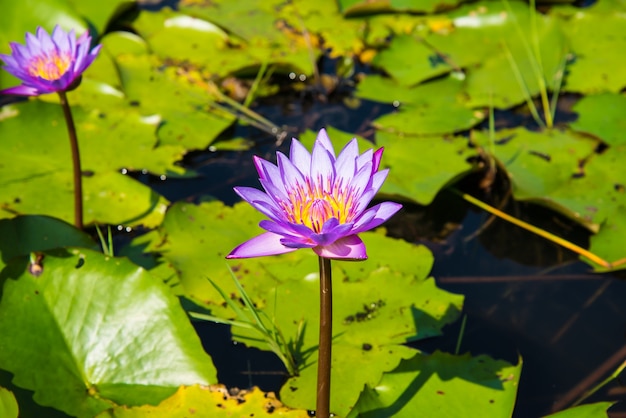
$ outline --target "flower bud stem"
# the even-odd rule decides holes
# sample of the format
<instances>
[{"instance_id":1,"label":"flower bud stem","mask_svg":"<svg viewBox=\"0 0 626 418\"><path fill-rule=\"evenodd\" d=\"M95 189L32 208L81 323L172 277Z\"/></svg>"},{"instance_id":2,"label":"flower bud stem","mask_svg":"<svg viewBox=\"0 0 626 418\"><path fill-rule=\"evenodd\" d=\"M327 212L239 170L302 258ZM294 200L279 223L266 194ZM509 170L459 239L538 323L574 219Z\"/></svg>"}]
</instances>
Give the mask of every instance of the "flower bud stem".
<instances>
[{"instance_id":1,"label":"flower bud stem","mask_svg":"<svg viewBox=\"0 0 626 418\"><path fill-rule=\"evenodd\" d=\"M83 204L82 189L81 166L79 150L75 125L65 91L59 91L58 93L66 122L72 155L73 169L74 195L74 223L77 228L83 230Z\"/></svg>"},{"instance_id":2,"label":"flower bud stem","mask_svg":"<svg viewBox=\"0 0 626 418\"><path fill-rule=\"evenodd\" d=\"M329 418L330 414L330 396L331 374L331 353L332 331L332 291L331 268L330 258L319 257L320 279L320 323L318 365L317 390L316 413L316 418Z\"/></svg>"}]
</instances>

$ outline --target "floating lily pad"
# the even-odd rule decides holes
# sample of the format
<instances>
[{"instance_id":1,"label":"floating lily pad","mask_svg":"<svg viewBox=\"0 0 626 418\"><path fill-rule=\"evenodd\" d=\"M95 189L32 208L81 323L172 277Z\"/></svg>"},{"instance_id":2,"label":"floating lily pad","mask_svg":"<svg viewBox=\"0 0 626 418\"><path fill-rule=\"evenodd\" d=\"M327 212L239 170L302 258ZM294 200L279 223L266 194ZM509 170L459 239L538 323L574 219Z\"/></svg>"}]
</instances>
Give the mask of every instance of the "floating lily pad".
<instances>
[{"instance_id":1,"label":"floating lily pad","mask_svg":"<svg viewBox=\"0 0 626 418\"><path fill-rule=\"evenodd\" d=\"M147 116L156 114L162 123L157 133L161 144L181 146L187 149L203 149L209 146L217 136L234 122L235 118L232 114L210 108L210 103L216 101L209 87L196 71L179 70L175 67L164 66L154 57L143 55L119 55L116 61L119 67L123 88L131 104L137 107L138 111Z\"/></svg>"},{"instance_id":2,"label":"floating lily pad","mask_svg":"<svg viewBox=\"0 0 626 418\"><path fill-rule=\"evenodd\" d=\"M373 59L372 64L383 69L402 85L411 86L423 81L449 72L453 69L440 55L424 42L422 38L409 35L400 35L393 39L388 49L382 51Z\"/></svg>"},{"instance_id":3,"label":"floating lily pad","mask_svg":"<svg viewBox=\"0 0 626 418\"><path fill-rule=\"evenodd\" d=\"M626 17L623 12L619 12L615 5L605 7L599 3L589 8L577 9L576 13L568 17L563 27L572 47L575 58L573 64L568 67L568 73L564 90L574 92L589 94L605 92L618 92L626 86L626 74L621 70L626 64L626 60L622 54L618 54L614 52L626 49L626 37L622 29L626 23Z\"/></svg>"},{"instance_id":4,"label":"floating lily pad","mask_svg":"<svg viewBox=\"0 0 626 418\"><path fill-rule=\"evenodd\" d=\"M601 402L592 404L582 405L558 412L545 417L543 418L604 418L608 417L607 412L608 408L612 406L612 402Z\"/></svg>"},{"instance_id":5,"label":"floating lily pad","mask_svg":"<svg viewBox=\"0 0 626 418\"><path fill-rule=\"evenodd\" d=\"M384 375L381 381L376 385L366 387L353 411L348 417L384 418L393 416L399 418L412 418L418 415L457 418L472 416L507 417L513 413L521 367L521 362L516 366L484 356L472 357L468 354L459 356L438 352L431 354L417 353L413 358L403 361L397 369Z\"/></svg>"},{"instance_id":6,"label":"floating lily pad","mask_svg":"<svg viewBox=\"0 0 626 418\"><path fill-rule=\"evenodd\" d=\"M368 0L340 0L339 3L344 14L349 15L368 14L372 13L391 12L402 12L425 13L436 12L453 8L464 0L425 0L418 2L407 0L378 0L374 1Z\"/></svg>"},{"instance_id":7,"label":"floating lily pad","mask_svg":"<svg viewBox=\"0 0 626 418\"><path fill-rule=\"evenodd\" d=\"M623 132L626 132L626 120L623 118L626 113L626 97L620 94L606 93L605 94L593 95L584 97L574 105L573 110L579 114L578 119L570 126L574 130L594 135L608 145L617 146L621 146L626 145L626 137Z\"/></svg>"},{"instance_id":8,"label":"floating lily pad","mask_svg":"<svg viewBox=\"0 0 626 418\"><path fill-rule=\"evenodd\" d=\"M188 418L191 414L195 418L230 418L234 416L241 417L270 418L274 417L297 418L309 418L308 410L294 410L286 407L271 393L265 393L255 387L250 390L241 390L232 395L229 390L222 385L202 386L197 386L182 387L172 396L156 406L147 405L134 408L118 407L100 414L95 418Z\"/></svg>"},{"instance_id":9,"label":"floating lily pad","mask_svg":"<svg viewBox=\"0 0 626 418\"><path fill-rule=\"evenodd\" d=\"M29 32L34 34L38 26L42 27L50 33L53 29L55 25L60 24L66 30L75 29L77 33L82 33L88 29L86 24L81 17L66 0L26 0L15 2L8 2L2 5L3 12L0 15L0 53L10 53L9 42L16 42L24 44L25 40L25 34Z\"/></svg>"},{"instance_id":10,"label":"floating lily pad","mask_svg":"<svg viewBox=\"0 0 626 418\"><path fill-rule=\"evenodd\" d=\"M1 276L4 285L0 307L0 334L12 336L3 340L3 348L0 352L0 368L14 373L13 384L35 391L34 400L43 405L52 406L76 417L91 417L117 403L129 405L156 404L174 393L179 385L216 383L216 372L179 303L166 286L127 260L110 258L89 250L72 250L45 254L36 268L25 269L21 259L7 266Z\"/></svg>"},{"instance_id":11,"label":"floating lily pad","mask_svg":"<svg viewBox=\"0 0 626 418\"><path fill-rule=\"evenodd\" d=\"M155 147L155 121L142 119L138 113L126 108L101 110L97 109L90 110L75 106L73 111L76 124L83 172L85 223L101 223L134 225L143 224L153 226L160 222L165 208L166 200L142 184L119 173L120 168L145 169L157 173L181 170L173 164L183 155L180 147ZM29 214L45 214L66 220L73 220L73 190L71 157L65 124L59 105L43 103L37 99L3 108L7 115L0 123L0 134L3 139L2 156L0 197L6 217L16 213Z\"/></svg>"},{"instance_id":12,"label":"floating lily pad","mask_svg":"<svg viewBox=\"0 0 626 418\"><path fill-rule=\"evenodd\" d=\"M4 418L18 418L18 414L19 410L18 408L18 404L12 392L0 386L0 415Z\"/></svg>"},{"instance_id":13,"label":"floating lily pad","mask_svg":"<svg viewBox=\"0 0 626 418\"><path fill-rule=\"evenodd\" d=\"M391 168L389 175L381 190L383 194L399 196L423 205L428 205L442 188L449 183L472 170L472 166L466 160L473 154L467 147L466 140L462 138L428 137L411 137L389 132L379 131L376 136L377 144L385 147L385 151L382 164Z\"/></svg>"}]
</instances>

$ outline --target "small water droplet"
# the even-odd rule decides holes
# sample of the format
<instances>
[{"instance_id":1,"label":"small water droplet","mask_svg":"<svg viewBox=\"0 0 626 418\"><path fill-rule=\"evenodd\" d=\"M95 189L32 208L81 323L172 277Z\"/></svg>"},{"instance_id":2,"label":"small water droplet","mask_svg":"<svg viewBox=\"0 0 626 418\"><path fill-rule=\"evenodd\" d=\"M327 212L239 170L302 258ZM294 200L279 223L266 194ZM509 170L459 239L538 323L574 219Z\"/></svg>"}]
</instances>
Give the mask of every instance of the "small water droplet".
<instances>
[{"instance_id":1,"label":"small water droplet","mask_svg":"<svg viewBox=\"0 0 626 418\"><path fill-rule=\"evenodd\" d=\"M129 171L125 168L123 168L120 170L121 174L126 175L128 172Z\"/></svg>"},{"instance_id":2,"label":"small water droplet","mask_svg":"<svg viewBox=\"0 0 626 418\"><path fill-rule=\"evenodd\" d=\"M125 228L121 225L117 225L117 230L119 231L121 231Z\"/></svg>"},{"instance_id":3,"label":"small water droplet","mask_svg":"<svg viewBox=\"0 0 626 418\"><path fill-rule=\"evenodd\" d=\"M299 80L301 81L305 81L307 78L305 74L300 74L299 76Z\"/></svg>"},{"instance_id":4,"label":"small water droplet","mask_svg":"<svg viewBox=\"0 0 626 418\"><path fill-rule=\"evenodd\" d=\"M290 72L288 76L291 80L294 80L296 78L296 74L294 72Z\"/></svg>"},{"instance_id":5,"label":"small water droplet","mask_svg":"<svg viewBox=\"0 0 626 418\"><path fill-rule=\"evenodd\" d=\"M160 175L160 180L164 181L168 178L167 177L166 175Z\"/></svg>"},{"instance_id":6,"label":"small water droplet","mask_svg":"<svg viewBox=\"0 0 626 418\"><path fill-rule=\"evenodd\" d=\"M394 100L392 104L395 108L398 108L400 106L400 102L398 100Z\"/></svg>"},{"instance_id":7,"label":"small water droplet","mask_svg":"<svg viewBox=\"0 0 626 418\"><path fill-rule=\"evenodd\" d=\"M145 175L148 174L148 170L147 169L143 169L142 168L141 173Z\"/></svg>"},{"instance_id":8,"label":"small water droplet","mask_svg":"<svg viewBox=\"0 0 626 418\"><path fill-rule=\"evenodd\" d=\"M132 231L132 227L128 226L125 228L126 233L127 232L131 232Z\"/></svg>"}]
</instances>

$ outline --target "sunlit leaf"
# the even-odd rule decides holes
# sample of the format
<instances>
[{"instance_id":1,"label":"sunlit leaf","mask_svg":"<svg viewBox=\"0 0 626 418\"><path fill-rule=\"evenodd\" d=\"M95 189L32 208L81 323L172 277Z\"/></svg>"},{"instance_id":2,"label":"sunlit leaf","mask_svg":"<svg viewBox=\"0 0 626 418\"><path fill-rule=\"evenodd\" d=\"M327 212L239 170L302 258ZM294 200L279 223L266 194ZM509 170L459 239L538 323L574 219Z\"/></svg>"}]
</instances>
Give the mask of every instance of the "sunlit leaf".
<instances>
[{"instance_id":1,"label":"sunlit leaf","mask_svg":"<svg viewBox=\"0 0 626 418\"><path fill-rule=\"evenodd\" d=\"M610 402L600 402L598 403L582 405L564 410L544 417L545 418L604 418L608 417L607 410L613 404Z\"/></svg>"},{"instance_id":2,"label":"sunlit leaf","mask_svg":"<svg viewBox=\"0 0 626 418\"><path fill-rule=\"evenodd\" d=\"M397 134L381 131L376 134L377 145L386 147L382 162L391 169L388 177L380 192L390 195L395 195L426 205L432 202L439 190L454 179L469 172L473 168L467 161L468 157L472 155L472 151L467 148L465 139L459 138L429 137L422 138L414 137L407 137Z\"/></svg>"},{"instance_id":3,"label":"sunlit leaf","mask_svg":"<svg viewBox=\"0 0 626 418\"><path fill-rule=\"evenodd\" d=\"M458 356L440 352L429 354L417 353L413 358L403 361L397 369L384 375L378 384L366 387L350 417L384 418L389 417L412 418L417 415L462 418L470 416L499 417L510 417L513 411L521 369L521 362L516 366L484 356L471 357L469 354Z\"/></svg>"},{"instance_id":4,"label":"sunlit leaf","mask_svg":"<svg viewBox=\"0 0 626 418\"><path fill-rule=\"evenodd\" d=\"M25 268L25 260L17 260L5 268L1 277L4 284L0 306L0 334L12 336L4 340L0 352L0 368L13 373L15 385L35 391L34 399L40 404L52 406L77 417L91 417L116 403L129 405L156 404L172 394L181 385L216 383L216 373L210 358L205 354L199 341L178 301L163 284L127 260L110 258L89 250L72 250L46 254L40 262L41 270L37 273Z\"/></svg>"},{"instance_id":5,"label":"sunlit leaf","mask_svg":"<svg viewBox=\"0 0 626 418\"><path fill-rule=\"evenodd\" d=\"M572 110L578 113L579 117L575 122L571 124L571 128L577 131L592 134L607 144L615 146L626 145L626 121L623 116L626 112L626 97L620 94L606 93L605 94L593 95L584 97L574 105Z\"/></svg>"},{"instance_id":6,"label":"sunlit leaf","mask_svg":"<svg viewBox=\"0 0 626 418\"><path fill-rule=\"evenodd\" d=\"M139 224L154 225L159 223L164 211L166 200L142 184L118 172L123 168L138 170L145 169L154 173L164 173L181 170L173 163L182 156L182 148L175 146L155 147L155 121L143 119L137 112L127 108L87 109L76 105L73 110L81 153L84 192L85 222L134 225ZM0 122L0 132L3 142L0 152L2 163L0 167L0 198L5 212L4 217L15 213L30 214L47 214L68 221L73 219L73 198L72 165L67 131L60 106L33 100L4 108L9 115Z\"/></svg>"},{"instance_id":7,"label":"sunlit leaf","mask_svg":"<svg viewBox=\"0 0 626 418\"><path fill-rule=\"evenodd\" d=\"M575 58L573 64L568 67L568 74L563 90L583 93L618 92L626 86L626 74L620 70L626 63L623 54L614 53L626 48L626 38L617 34L621 34L622 29L626 23L626 16L614 6L604 7L599 3L589 8L578 9L573 15L568 17L563 27L567 36L570 41Z\"/></svg>"},{"instance_id":8,"label":"sunlit leaf","mask_svg":"<svg viewBox=\"0 0 626 418\"><path fill-rule=\"evenodd\" d=\"M187 418L191 415L195 418L219 418L242 417L269 418L274 417L297 418L309 418L308 412L304 410L294 410L286 407L271 393L265 393L255 387L250 390L241 390L236 393L232 393L225 387L221 385L201 386L182 387L173 395L156 406L145 406L129 408L125 407L118 407L100 414L96 418L142 418L146 417L159 418Z\"/></svg>"},{"instance_id":9,"label":"sunlit leaf","mask_svg":"<svg viewBox=\"0 0 626 418\"><path fill-rule=\"evenodd\" d=\"M18 418L18 404L12 392L0 386L0 416L4 418Z\"/></svg>"}]
</instances>

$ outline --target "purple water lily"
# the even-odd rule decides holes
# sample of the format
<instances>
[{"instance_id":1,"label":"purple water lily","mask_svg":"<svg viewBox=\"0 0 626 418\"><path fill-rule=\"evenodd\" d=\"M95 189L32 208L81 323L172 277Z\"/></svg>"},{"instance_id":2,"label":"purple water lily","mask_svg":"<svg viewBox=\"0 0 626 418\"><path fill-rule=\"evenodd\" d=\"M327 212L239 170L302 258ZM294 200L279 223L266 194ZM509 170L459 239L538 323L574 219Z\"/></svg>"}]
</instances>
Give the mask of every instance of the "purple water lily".
<instances>
[{"instance_id":1,"label":"purple water lily","mask_svg":"<svg viewBox=\"0 0 626 418\"><path fill-rule=\"evenodd\" d=\"M0 54L0 58L4 61L5 65L4 69L22 81L21 85L2 90L0 93L27 96L34 96L68 90L95 59L101 47L99 45L90 50L91 38L86 31L77 40L73 30L67 33L57 25L50 36L43 28L38 27L35 35L27 33L25 38L26 44L22 45L14 42L10 43L11 55Z\"/></svg>"},{"instance_id":2,"label":"purple water lily","mask_svg":"<svg viewBox=\"0 0 626 418\"><path fill-rule=\"evenodd\" d=\"M337 157L326 131L322 129L318 135L311 155L297 139L292 140L289 159L278 151L276 165L255 156L255 163L264 191L248 187L236 187L235 191L246 201L271 219L261 221L259 225L268 232L262 234L245 242L234 249L226 258L244 258L280 254L294 251L300 248L312 248L315 253L324 258L361 260L367 258L365 245L357 234L381 225L401 208L400 203L384 202L368 209L367 207L382 185L388 173L388 169L379 170L383 149L369 150L360 155L356 139L348 143Z\"/></svg>"}]
</instances>

